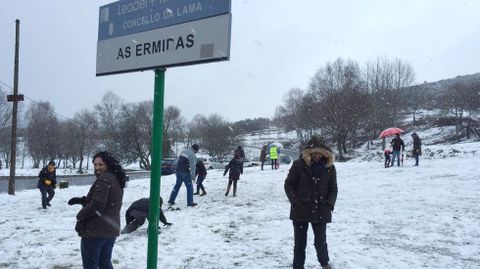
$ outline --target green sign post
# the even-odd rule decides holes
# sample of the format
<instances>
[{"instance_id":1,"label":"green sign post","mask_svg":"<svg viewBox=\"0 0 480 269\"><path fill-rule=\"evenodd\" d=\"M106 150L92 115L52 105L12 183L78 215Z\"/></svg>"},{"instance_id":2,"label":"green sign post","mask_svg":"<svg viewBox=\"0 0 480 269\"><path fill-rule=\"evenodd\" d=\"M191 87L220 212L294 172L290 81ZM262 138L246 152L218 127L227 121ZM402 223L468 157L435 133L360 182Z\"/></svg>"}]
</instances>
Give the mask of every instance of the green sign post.
<instances>
[{"instance_id":1,"label":"green sign post","mask_svg":"<svg viewBox=\"0 0 480 269\"><path fill-rule=\"evenodd\" d=\"M151 144L152 148L148 237L148 246L147 269L156 269L158 253L158 231L163 131L165 72L167 67L171 67L229 60L230 54L231 19L231 0L197 0L153 1L122 0L100 7L99 14L99 36L97 44L97 52L96 75L99 76L155 69L155 77L153 117L153 132ZM145 23L149 18L155 19L154 23ZM182 10L188 10L188 14L178 13ZM170 12L164 13L168 10L176 10L177 12Z\"/></svg>"},{"instance_id":2,"label":"green sign post","mask_svg":"<svg viewBox=\"0 0 480 269\"><path fill-rule=\"evenodd\" d=\"M165 76L165 69L155 69L154 103L153 112L153 121L152 150L152 159L150 189L149 223L148 228L148 245L147 268L153 269L157 268L158 246L158 235L159 213L159 203L161 179L161 165L160 165L162 158L163 133L164 98Z\"/></svg>"}]
</instances>

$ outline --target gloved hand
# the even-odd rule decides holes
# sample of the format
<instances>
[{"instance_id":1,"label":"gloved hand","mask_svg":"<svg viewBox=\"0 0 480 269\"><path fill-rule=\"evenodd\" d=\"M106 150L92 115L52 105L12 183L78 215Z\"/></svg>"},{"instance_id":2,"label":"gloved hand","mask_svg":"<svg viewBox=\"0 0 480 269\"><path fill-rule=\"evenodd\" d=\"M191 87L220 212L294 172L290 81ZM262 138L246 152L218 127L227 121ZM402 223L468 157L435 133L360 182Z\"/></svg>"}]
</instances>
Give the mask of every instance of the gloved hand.
<instances>
[{"instance_id":1,"label":"gloved hand","mask_svg":"<svg viewBox=\"0 0 480 269\"><path fill-rule=\"evenodd\" d=\"M75 197L71 198L68 202L69 205L79 204L84 205L85 203L85 197Z\"/></svg>"}]
</instances>

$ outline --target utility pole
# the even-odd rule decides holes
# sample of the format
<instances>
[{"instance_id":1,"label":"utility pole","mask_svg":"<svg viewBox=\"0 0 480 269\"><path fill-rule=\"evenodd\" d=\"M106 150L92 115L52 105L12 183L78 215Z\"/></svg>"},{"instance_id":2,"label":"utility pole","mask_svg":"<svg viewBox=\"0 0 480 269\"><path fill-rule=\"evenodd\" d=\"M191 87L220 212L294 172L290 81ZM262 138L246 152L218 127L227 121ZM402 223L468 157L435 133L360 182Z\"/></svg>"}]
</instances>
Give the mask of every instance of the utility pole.
<instances>
[{"instance_id":1,"label":"utility pole","mask_svg":"<svg viewBox=\"0 0 480 269\"><path fill-rule=\"evenodd\" d=\"M20 24L20 20L15 20L16 26L15 48L14 71L14 76L13 95L7 96L7 100L13 102L12 125L12 139L11 146L10 169L10 173L8 189L8 194L13 195L15 194L15 179L16 157L17 131L17 119L18 105L18 101L23 101L23 95L18 95L18 80L19 48L19 40Z\"/></svg>"}]
</instances>

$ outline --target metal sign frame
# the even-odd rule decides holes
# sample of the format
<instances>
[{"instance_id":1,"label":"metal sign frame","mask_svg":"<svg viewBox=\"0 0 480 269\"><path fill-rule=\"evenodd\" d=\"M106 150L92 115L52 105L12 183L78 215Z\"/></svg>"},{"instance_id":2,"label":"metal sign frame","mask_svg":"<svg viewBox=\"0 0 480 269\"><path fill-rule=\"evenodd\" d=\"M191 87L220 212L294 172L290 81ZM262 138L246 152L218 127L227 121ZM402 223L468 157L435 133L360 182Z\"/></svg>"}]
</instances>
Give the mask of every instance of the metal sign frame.
<instances>
[{"instance_id":1,"label":"metal sign frame","mask_svg":"<svg viewBox=\"0 0 480 269\"><path fill-rule=\"evenodd\" d=\"M218 61L229 60L230 54L231 24L231 14L226 14L190 22L156 29L152 30L100 41L97 44L97 56L96 75L98 76L130 72L141 71L151 69L198 64Z\"/></svg>"}]
</instances>

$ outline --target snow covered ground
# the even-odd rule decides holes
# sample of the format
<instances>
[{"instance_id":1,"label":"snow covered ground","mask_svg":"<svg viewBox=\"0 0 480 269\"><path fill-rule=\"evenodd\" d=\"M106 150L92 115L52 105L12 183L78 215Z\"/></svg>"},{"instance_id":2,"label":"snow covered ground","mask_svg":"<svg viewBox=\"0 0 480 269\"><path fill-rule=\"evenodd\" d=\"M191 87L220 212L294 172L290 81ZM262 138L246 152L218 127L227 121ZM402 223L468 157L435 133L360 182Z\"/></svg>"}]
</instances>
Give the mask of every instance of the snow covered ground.
<instances>
[{"instance_id":1,"label":"snow covered ground","mask_svg":"<svg viewBox=\"0 0 480 269\"><path fill-rule=\"evenodd\" d=\"M380 268L480 268L480 175L480 142L445 146L436 145L432 152L448 152L451 147L468 148L468 153L456 149L457 155L421 158L420 167L413 167L411 159L405 161L404 166L385 169L381 160L337 163L339 194L333 217L333 223L329 224L327 233L331 261L335 269ZM223 196L228 179L218 170L209 171L205 184L208 195L194 198L200 204L194 208L186 208L186 194L183 185L177 199L180 211L165 211L166 217L174 226L160 228L158 268L289 268L292 260L293 235L291 222L288 218L289 204L283 190L283 183L289 168L283 165L279 170L260 171L259 167L247 168L239 182L237 198ZM74 230L75 218L79 205L70 206L65 202L73 196L86 195L89 186L74 186L67 189L58 189L51 208L44 210L40 208L40 194L38 190L17 191L16 195L0 194L0 268L43 268L48 269L81 268L79 245L80 240ZM113 254L114 268L146 268L147 246L147 223L132 234L119 236L115 245ZM149 196L149 179L129 181L125 193L122 214L135 199ZM313 234L309 231L306 268L318 268L313 245ZM175 180L175 175L162 177L161 190L162 197L167 199Z\"/></svg>"}]
</instances>

